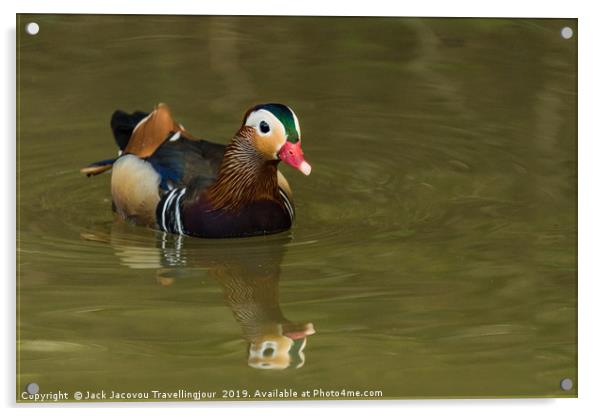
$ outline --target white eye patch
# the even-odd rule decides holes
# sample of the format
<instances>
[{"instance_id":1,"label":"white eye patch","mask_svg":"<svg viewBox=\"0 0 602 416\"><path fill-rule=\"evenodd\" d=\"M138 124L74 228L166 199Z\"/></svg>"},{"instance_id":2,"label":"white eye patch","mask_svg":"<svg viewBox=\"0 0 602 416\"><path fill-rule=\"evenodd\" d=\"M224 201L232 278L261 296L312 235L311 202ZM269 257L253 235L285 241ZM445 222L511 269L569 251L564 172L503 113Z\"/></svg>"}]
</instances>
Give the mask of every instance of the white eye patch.
<instances>
[{"instance_id":1,"label":"white eye patch","mask_svg":"<svg viewBox=\"0 0 602 416\"><path fill-rule=\"evenodd\" d=\"M273 115L270 111L264 109L260 109L250 113L245 122L245 126L250 126L255 128L260 135L265 135L269 134L274 131L279 132L282 137L286 137L284 125L280 121L278 118Z\"/></svg>"}]
</instances>

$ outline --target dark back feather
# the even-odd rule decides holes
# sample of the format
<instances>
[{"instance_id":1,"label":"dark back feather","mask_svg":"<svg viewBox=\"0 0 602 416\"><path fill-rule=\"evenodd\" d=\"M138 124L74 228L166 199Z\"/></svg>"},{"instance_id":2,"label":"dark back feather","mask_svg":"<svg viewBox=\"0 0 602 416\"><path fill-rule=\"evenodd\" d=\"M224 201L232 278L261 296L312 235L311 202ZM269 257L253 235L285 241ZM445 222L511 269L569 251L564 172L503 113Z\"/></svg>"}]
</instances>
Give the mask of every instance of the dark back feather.
<instances>
[{"instance_id":1,"label":"dark back feather","mask_svg":"<svg viewBox=\"0 0 602 416\"><path fill-rule=\"evenodd\" d=\"M117 109L112 115L110 124L116 143L122 152L126 147L134 129L139 122L149 115L149 113L137 111L131 114L125 112Z\"/></svg>"},{"instance_id":2,"label":"dark back feather","mask_svg":"<svg viewBox=\"0 0 602 416\"><path fill-rule=\"evenodd\" d=\"M147 160L162 177L161 187L164 191L172 188L186 186L189 191L201 191L215 181L225 152L225 145L213 143L202 140L192 140L182 136L177 141L164 143Z\"/></svg>"},{"instance_id":3,"label":"dark back feather","mask_svg":"<svg viewBox=\"0 0 602 416\"><path fill-rule=\"evenodd\" d=\"M202 140L197 140L186 137L183 133L178 140L172 142L166 141L157 148L152 155L145 158L161 176L161 190L166 191L172 188L185 186L199 190L204 189L214 181L224 155L225 145L212 143ZM111 120L111 126L115 140L122 151L126 148L131 137L134 129L149 113L137 111L131 114L118 110L113 113Z\"/></svg>"}]
</instances>

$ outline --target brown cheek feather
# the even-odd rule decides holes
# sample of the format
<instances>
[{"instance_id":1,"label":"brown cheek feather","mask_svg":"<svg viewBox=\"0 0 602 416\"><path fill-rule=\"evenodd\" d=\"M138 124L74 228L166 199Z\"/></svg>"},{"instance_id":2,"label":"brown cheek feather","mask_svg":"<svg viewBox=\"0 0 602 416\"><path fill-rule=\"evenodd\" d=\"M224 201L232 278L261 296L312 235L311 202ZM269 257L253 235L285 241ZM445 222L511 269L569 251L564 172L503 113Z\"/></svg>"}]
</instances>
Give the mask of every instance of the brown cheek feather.
<instances>
[{"instance_id":1,"label":"brown cheek feather","mask_svg":"<svg viewBox=\"0 0 602 416\"><path fill-rule=\"evenodd\" d=\"M265 136L261 136L254 128L248 127L253 130L252 137L252 141L253 145L263 157L267 160L273 160L277 159L277 153L279 148L286 142L286 138L282 136L278 131L272 130L271 134Z\"/></svg>"}]
</instances>

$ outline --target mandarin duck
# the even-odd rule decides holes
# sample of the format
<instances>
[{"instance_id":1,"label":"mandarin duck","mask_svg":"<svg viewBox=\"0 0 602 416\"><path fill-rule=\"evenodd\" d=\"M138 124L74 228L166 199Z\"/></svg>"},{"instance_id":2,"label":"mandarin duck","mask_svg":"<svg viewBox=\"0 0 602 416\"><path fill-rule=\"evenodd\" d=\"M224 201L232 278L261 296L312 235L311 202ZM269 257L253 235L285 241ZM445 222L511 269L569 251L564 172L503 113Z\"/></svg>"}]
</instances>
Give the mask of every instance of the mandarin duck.
<instances>
[{"instance_id":1,"label":"mandarin duck","mask_svg":"<svg viewBox=\"0 0 602 416\"><path fill-rule=\"evenodd\" d=\"M208 238L242 237L269 234L285 231L292 226L295 214L290 185L277 168L280 160L309 176L312 167L305 161L301 145L301 133L298 118L287 105L271 103L254 106L245 113L242 125L228 146L194 138L181 124L175 121L167 105L160 104L149 114L142 112L127 113L119 110L112 115L111 127L119 149L119 157L94 163L80 170L88 176L96 175L112 169L111 188L114 212L128 221L173 233Z\"/></svg>"}]
</instances>

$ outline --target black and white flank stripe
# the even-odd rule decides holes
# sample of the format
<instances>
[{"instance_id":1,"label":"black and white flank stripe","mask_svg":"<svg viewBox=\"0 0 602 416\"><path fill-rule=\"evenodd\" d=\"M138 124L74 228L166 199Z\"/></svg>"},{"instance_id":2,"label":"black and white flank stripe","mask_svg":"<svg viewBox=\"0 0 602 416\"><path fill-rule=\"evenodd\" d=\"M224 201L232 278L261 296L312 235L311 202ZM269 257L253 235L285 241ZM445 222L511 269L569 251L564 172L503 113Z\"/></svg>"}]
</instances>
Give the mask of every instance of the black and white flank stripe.
<instances>
[{"instance_id":1,"label":"black and white flank stripe","mask_svg":"<svg viewBox=\"0 0 602 416\"><path fill-rule=\"evenodd\" d=\"M156 209L157 222L161 230L168 232L184 235L185 231L183 225L183 220L181 212L181 201L186 191L186 188L176 188L163 195Z\"/></svg>"},{"instance_id":2,"label":"black and white flank stripe","mask_svg":"<svg viewBox=\"0 0 602 416\"><path fill-rule=\"evenodd\" d=\"M291 220L291 224L294 220L295 214L294 207L290 200L284 191L280 188L279 189L279 193L282 198L284 206L286 209L288 213Z\"/></svg>"}]
</instances>

